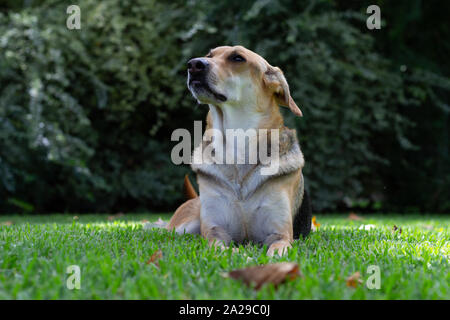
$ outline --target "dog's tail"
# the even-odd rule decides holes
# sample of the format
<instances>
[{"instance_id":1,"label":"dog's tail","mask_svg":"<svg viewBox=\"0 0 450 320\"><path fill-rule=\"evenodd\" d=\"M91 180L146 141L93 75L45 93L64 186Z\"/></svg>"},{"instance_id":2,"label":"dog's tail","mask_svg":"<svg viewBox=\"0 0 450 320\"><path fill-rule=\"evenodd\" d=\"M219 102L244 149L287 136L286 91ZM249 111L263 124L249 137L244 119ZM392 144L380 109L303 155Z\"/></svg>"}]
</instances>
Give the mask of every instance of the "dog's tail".
<instances>
[{"instance_id":1,"label":"dog's tail","mask_svg":"<svg viewBox=\"0 0 450 320\"><path fill-rule=\"evenodd\" d=\"M184 182L183 189L186 200L194 199L194 198L198 197L198 195L191 183L187 174L186 173L184 180Z\"/></svg>"}]
</instances>

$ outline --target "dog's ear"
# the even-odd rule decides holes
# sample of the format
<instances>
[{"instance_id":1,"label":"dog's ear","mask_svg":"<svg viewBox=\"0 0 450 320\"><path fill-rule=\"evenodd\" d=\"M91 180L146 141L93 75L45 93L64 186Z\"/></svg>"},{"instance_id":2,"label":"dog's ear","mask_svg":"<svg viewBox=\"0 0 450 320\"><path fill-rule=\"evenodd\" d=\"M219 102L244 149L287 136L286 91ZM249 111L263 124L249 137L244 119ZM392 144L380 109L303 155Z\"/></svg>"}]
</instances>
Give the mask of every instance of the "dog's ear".
<instances>
[{"instance_id":1,"label":"dog's ear","mask_svg":"<svg viewBox=\"0 0 450 320\"><path fill-rule=\"evenodd\" d=\"M277 102L279 105L289 107L294 114L298 116L302 116L302 112L291 97L288 84L280 68L276 67L269 66L267 70L264 75L264 83L273 93Z\"/></svg>"}]
</instances>

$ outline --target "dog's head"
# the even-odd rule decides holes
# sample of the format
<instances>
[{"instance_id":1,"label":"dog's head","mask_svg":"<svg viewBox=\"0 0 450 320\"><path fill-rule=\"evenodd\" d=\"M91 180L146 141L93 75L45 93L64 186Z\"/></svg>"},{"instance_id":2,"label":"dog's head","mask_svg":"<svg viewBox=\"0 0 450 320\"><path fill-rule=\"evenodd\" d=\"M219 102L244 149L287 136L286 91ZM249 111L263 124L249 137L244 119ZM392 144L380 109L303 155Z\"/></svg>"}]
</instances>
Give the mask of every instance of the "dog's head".
<instances>
[{"instance_id":1,"label":"dog's head","mask_svg":"<svg viewBox=\"0 0 450 320\"><path fill-rule=\"evenodd\" d=\"M188 88L199 103L212 104L220 107L222 104L246 106L254 106L261 109L268 108L274 104L289 107L294 114L302 117L302 113L290 95L289 87L281 69L271 66L267 61L257 54L241 46L222 46L211 50L206 56L192 59L188 63Z\"/></svg>"}]
</instances>

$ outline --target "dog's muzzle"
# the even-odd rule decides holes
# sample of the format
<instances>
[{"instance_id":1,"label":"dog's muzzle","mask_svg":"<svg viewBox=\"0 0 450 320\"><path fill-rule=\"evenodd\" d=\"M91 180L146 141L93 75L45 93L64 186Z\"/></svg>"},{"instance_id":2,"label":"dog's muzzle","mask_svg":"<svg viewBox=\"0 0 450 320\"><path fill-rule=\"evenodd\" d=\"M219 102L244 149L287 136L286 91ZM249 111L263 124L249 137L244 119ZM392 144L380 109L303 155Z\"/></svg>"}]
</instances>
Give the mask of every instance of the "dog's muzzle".
<instances>
[{"instance_id":1,"label":"dog's muzzle","mask_svg":"<svg viewBox=\"0 0 450 320\"><path fill-rule=\"evenodd\" d=\"M188 65L188 85L191 90L198 96L204 93L211 95L216 99L223 102L228 99L222 94L218 93L214 90L211 87L208 80L208 74L210 71L210 65L208 61L204 58L196 58L189 60Z\"/></svg>"}]
</instances>

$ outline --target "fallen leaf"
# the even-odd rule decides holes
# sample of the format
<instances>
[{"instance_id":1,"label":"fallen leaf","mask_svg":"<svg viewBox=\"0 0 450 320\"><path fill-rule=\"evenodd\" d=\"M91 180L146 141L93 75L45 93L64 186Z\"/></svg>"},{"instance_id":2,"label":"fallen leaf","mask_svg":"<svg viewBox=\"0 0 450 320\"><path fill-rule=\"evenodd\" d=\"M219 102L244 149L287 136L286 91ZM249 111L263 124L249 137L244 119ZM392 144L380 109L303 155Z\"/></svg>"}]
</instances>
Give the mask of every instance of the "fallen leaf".
<instances>
[{"instance_id":1,"label":"fallen leaf","mask_svg":"<svg viewBox=\"0 0 450 320\"><path fill-rule=\"evenodd\" d=\"M73 216L73 220L78 220L80 218L77 216Z\"/></svg>"},{"instance_id":2,"label":"fallen leaf","mask_svg":"<svg viewBox=\"0 0 450 320\"><path fill-rule=\"evenodd\" d=\"M319 223L317 223L315 215L314 217L313 215L312 220L311 228L314 232L315 231L319 228L321 224Z\"/></svg>"},{"instance_id":3,"label":"fallen leaf","mask_svg":"<svg viewBox=\"0 0 450 320\"><path fill-rule=\"evenodd\" d=\"M254 284L256 290L259 290L263 285L267 283L271 283L275 285L275 287L287 280L292 280L296 278L301 275L299 269L299 267L296 263L286 262L277 263L250 267L234 270L226 274L226 275L234 279L241 280L243 281L245 285L250 286Z\"/></svg>"},{"instance_id":4,"label":"fallen leaf","mask_svg":"<svg viewBox=\"0 0 450 320\"><path fill-rule=\"evenodd\" d=\"M398 229L398 231L401 235L402 232L402 229L397 227L395 224L393 227L393 232L396 232Z\"/></svg>"},{"instance_id":5,"label":"fallen leaf","mask_svg":"<svg viewBox=\"0 0 450 320\"><path fill-rule=\"evenodd\" d=\"M349 287L357 288L358 284L362 284L363 282L360 278L360 272L357 272L353 274L346 279L346 285Z\"/></svg>"},{"instance_id":6,"label":"fallen leaf","mask_svg":"<svg viewBox=\"0 0 450 320\"><path fill-rule=\"evenodd\" d=\"M351 212L348 217L349 220L352 220L359 221L364 219L362 218L353 212Z\"/></svg>"},{"instance_id":7,"label":"fallen leaf","mask_svg":"<svg viewBox=\"0 0 450 320\"><path fill-rule=\"evenodd\" d=\"M162 251L160 250L158 250L154 252L150 258L146 263L149 264L153 263L154 264L157 266L159 266L158 260L162 258Z\"/></svg>"},{"instance_id":8,"label":"fallen leaf","mask_svg":"<svg viewBox=\"0 0 450 320\"><path fill-rule=\"evenodd\" d=\"M3 221L5 222L1 222L0 225L10 226L14 224L12 221Z\"/></svg>"},{"instance_id":9,"label":"fallen leaf","mask_svg":"<svg viewBox=\"0 0 450 320\"><path fill-rule=\"evenodd\" d=\"M148 223L149 221L145 219L141 220L141 223Z\"/></svg>"},{"instance_id":10,"label":"fallen leaf","mask_svg":"<svg viewBox=\"0 0 450 320\"><path fill-rule=\"evenodd\" d=\"M111 221L121 217L125 215L121 212L118 213L113 215L110 215L108 216L108 220Z\"/></svg>"}]
</instances>

